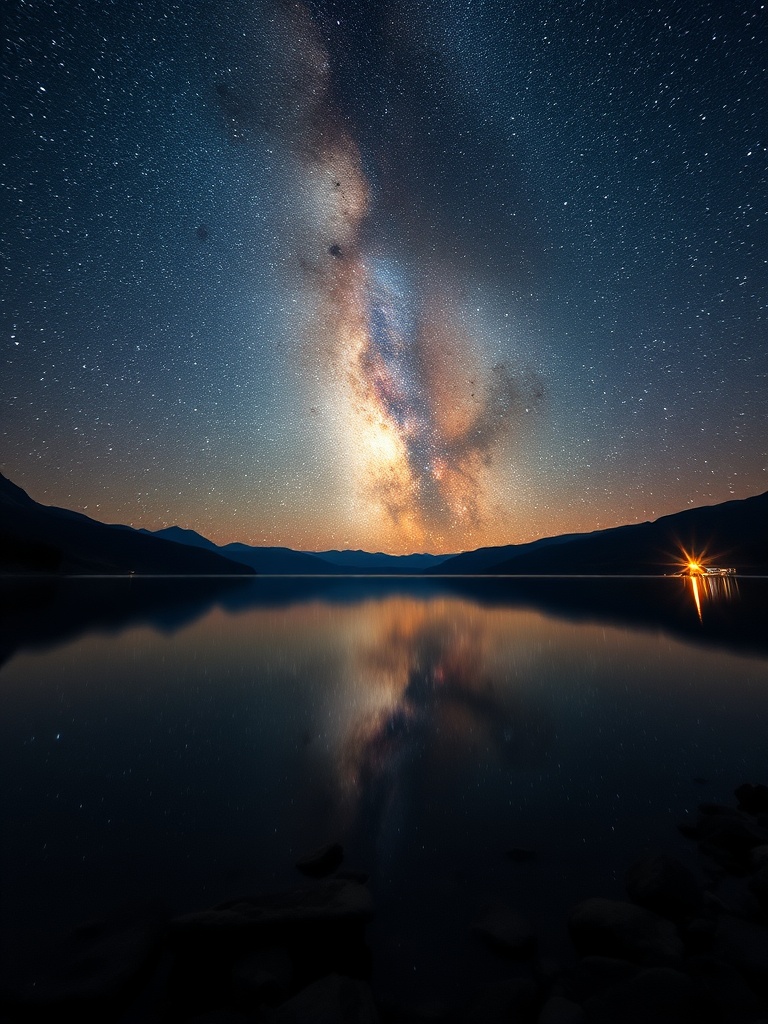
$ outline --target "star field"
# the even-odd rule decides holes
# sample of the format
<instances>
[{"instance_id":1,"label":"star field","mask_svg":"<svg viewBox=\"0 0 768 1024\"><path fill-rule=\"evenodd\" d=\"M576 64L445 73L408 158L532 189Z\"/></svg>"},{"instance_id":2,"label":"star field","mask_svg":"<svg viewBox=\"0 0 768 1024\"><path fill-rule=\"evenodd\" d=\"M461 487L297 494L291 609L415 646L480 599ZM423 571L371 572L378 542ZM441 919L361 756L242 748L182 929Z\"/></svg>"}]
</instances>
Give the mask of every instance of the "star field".
<instances>
[{"instance_id":1,"label":"star field","mask_svg":"<svg viewBox=\"0 0 768 1024\"><path fill-rule=\"evenodd\" d=\"M768 487L768 148L765 3L671 4L450 2L346 3L69 3L16 1L10 5L3 45L2 244L5 283L0 300L0 469L38 500L149 529L177 523L217 540L323 548L446 551L616 525L762 491Z\"/></svg>"}]
</instances>

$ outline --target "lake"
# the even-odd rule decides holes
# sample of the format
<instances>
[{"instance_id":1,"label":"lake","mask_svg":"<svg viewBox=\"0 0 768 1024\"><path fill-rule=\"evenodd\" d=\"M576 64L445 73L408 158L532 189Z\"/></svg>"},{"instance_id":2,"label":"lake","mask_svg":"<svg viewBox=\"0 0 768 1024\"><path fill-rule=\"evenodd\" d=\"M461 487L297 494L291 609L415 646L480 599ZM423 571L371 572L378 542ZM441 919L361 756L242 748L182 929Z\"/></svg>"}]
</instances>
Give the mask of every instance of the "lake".
<instances>
[{"instance_id":1,"label":"lake","mask_svg":"<svg viewBox=\"0 0 768 1024\"><path fill-rule=\"evenodd\" d=\"M173 913L201 908L243 893L295 885L297 858L333 840L343 843L346 867L367 873L376 911L369 931L375 991L400 1002L461 999L478 979L503 976L503 968L470 933L471 922L488 903L505 902L532 918L544 957L569 958L564 916L572 904L588 896L622 897L624 869L644 850L663 849L692 861L695 851L676 825L703 800L733 802L732 791L741 781L767 782L768 642L763 638L768 579L690 581L685 579L517 580L338 579L132 580L4 581L0 590L3 623L0 705L1 795L0 904L3 963L21 963L39 943L122 903L163 902ZM512 860L511 847L532 851Z\"/></svg>"}]
</instances>

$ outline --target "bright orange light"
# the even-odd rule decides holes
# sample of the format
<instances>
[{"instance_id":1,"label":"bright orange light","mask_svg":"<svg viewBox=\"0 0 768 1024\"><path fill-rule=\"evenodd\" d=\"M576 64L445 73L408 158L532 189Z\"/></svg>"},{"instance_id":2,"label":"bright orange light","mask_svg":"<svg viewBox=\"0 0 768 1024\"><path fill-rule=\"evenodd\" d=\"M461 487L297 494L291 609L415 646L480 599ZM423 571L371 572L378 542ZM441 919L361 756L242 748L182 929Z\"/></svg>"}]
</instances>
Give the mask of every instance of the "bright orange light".
<instances>
[{"instance_id":1,"label":"bright orange light","mask_svg":"<svg viewBox=\"0 0 768 1024\"><path fill-rule=\"evenodd\" d=\"M692 576L691 581L692 590L693 590L694 599L698 615L700 621L702 621L702 613L700 597L698 587L698 581L696 576Z\"/></svg>"},{"instance_id":2,"label":"bright orange light","mask_svg":"<svg viewBox=\"0 0 768 1024\"><path fill-rule=\"evenodd\" d=\"M698 576L702 576L706 574L707 563L705 560L705 552L697 553L692 550L686 550L681 544L680 552L683 556L679 564L683 575Z\"/></svg>"}]
</instances>

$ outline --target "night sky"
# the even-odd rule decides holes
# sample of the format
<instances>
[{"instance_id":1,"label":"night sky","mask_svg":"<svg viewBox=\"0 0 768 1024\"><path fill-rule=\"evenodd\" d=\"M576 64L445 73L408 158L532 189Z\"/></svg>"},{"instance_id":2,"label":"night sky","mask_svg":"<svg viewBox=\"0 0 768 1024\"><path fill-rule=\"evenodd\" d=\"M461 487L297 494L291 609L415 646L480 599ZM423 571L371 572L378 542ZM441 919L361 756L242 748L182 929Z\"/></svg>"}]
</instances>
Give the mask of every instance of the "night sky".
<instances>
[{"instance_id":1,"label":"night sky","mask_svg":"<svg viewBox=\"0 0 768 1024\"><path fill-rule=\"evenodd\" d=\"M104 521L156 528L178 523L220 542L441 552L632 522L768 489L768 11L762 0L657 3L432 0L368 3L320 2L8 0L2 76L2 239L0 469L39 501L77 509Z\"/></svg>"}]
</instances>

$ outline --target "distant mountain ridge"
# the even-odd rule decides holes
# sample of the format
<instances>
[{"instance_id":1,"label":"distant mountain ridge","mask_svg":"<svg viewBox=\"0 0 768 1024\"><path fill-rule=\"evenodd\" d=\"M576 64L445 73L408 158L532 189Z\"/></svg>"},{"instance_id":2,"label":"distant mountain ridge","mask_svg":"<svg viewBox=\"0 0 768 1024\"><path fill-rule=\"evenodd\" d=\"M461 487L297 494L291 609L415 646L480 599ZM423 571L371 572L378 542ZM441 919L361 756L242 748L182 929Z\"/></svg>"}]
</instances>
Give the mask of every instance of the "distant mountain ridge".
<instances>
[{"instance_id":1,"label":"distant mountain ridge","mask_svg":"<svg viewBox=\"0 0 768 1024\"><path fill-rule=\"evenodd\" d=\"M0 473L0 571L10 572L110 574L127 573L178 575L253 575L253 570L242 563L230 560L213 550L200 550L162 538L152 536L126 526L103 524L80 513L38 503Z\"/></svg>"},{"instance_id":2,"label":"distant mountain ridge","mask_svg":"<svg viewBox=\"0 0 768 1024\"><path fill-rule=\"evenodd\" d=\"M359 551L304 552L282 547L261 547L238 543L219 546L193 530L175 526L156 531L100 523L78 512L41 505L29 497L22 489L0 474L0 572L125 572L170 574L379 575L654 575L674 572L683 560L683 549L736 569L743 574L768 573L768 493L715 505L689 509L648 522L586 533L555 536L524 544L489 547L452 555L413 554L400 556Z\"/></svg>"},{"instance_id":3,"label":"distant mountain ridge","mask_svg":"<svg viewBox=\"0 0 768 1024\"><path fill-rule=\"evenodd\" d=\"M406 555L392 555L381 552L372 553L360 550L331 550L320 552L313 552L315 556L333 564L345 567L351 570L362 571L373 569L388 570L396 572L400 572L405 570L422 571L435 566L454 556L451 555L437 555L425 553L414 553Z\"/></svg>"},{"instance_id":4,"label":"distant mountain ridge","mask_svg":"<svg viewBox=\"0 0 768 1024\"><path fill-rule=\"evenodd\" d=\"M500 575L647 575L672 573L681 568L685 551L723 566L732 567L742 574L760 574L768 571L768 492L753 497L689 509L662 517L654 521L617 527L589 533L556 537L517 546L466 552L445 561L432 572L439 574L471 575L477 573Z\"/></svg>"},{"instance_id":5,"label":"distant mountain ridge","mask_svg":"<svg viewBox=\"0 0 768 1024\"><path fill-rule=\"evenodd\" d=\"M359 550L332 550L321 552L304 552L284 547L267 547L251 546L235 542L220 547L193 530L173 526L152 532L142 531L151 535L209 550L216 551L250 566L261 574L300 575L374 574L420 572L438 565L452 555L414 554L396 556L380 552L372 553Z\"/></svg>"},{"instance_id":6,"label":"distant mountain ridge","mask_svg":"<svg viewBox=\"0 0 768 1024\"><path fill-rule=\"evenodd\" d=\"M476 575L653 575L673 573L681 568L685 550L735 568L742 573L768 573L768 492L761 495L687 510L647 522L585 533L558 535L523 544L488 547L452 555L417 554L398 556L360 551L299 552L286 548L263 548L231 543L217 550L254 567L259 573L290 575L341 574ZM173 527L157 534L211 547L211 542L192 532Z\"/></svg>"}]
</instances>

